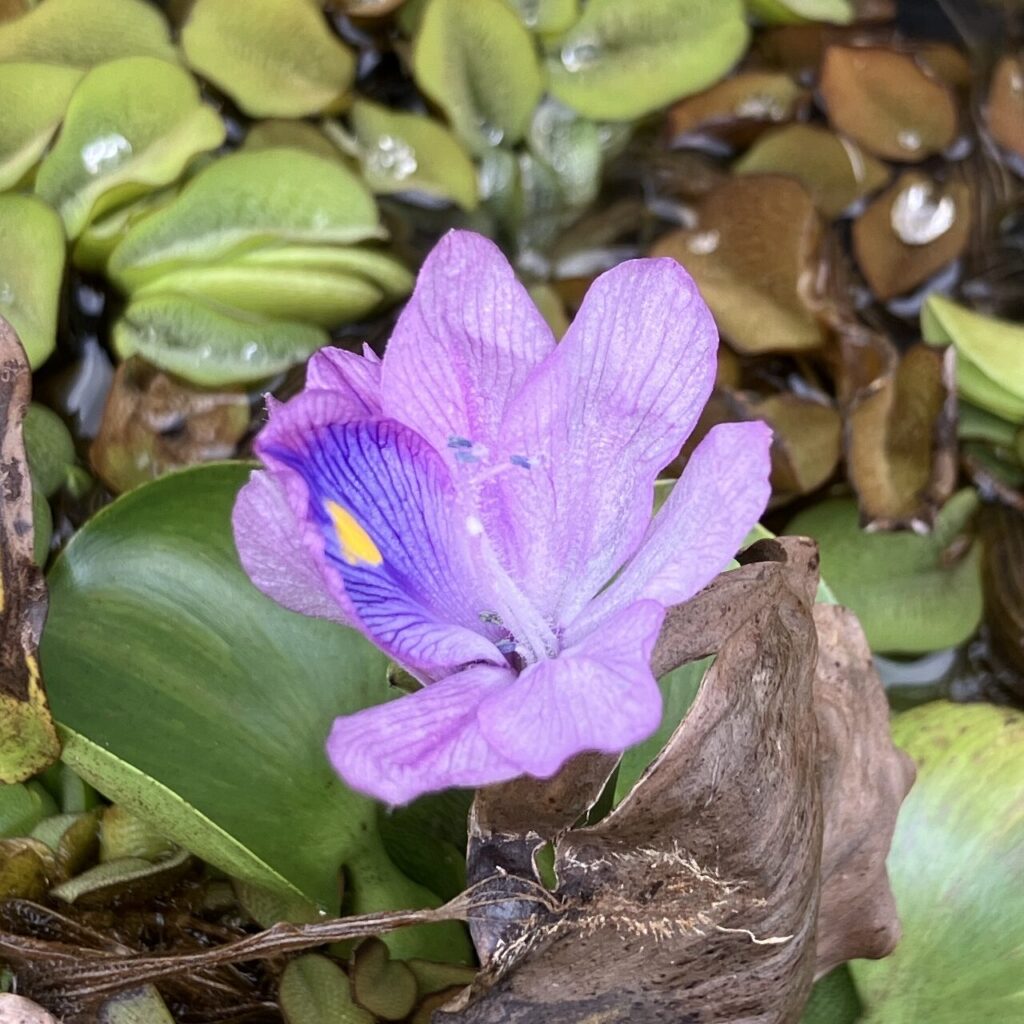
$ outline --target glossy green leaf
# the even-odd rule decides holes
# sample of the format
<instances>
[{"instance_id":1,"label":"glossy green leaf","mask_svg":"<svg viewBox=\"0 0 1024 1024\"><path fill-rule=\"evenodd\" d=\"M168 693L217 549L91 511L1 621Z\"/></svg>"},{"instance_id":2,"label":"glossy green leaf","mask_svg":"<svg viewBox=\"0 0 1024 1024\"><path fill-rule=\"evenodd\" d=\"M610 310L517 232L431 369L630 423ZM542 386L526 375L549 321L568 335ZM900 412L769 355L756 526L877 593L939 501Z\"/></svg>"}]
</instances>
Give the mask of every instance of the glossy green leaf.
<instances>
[{"instance_id":1,"label":"glossy green leaf","mask_svg":"<svg viewBox=\"0 0 1024 1024\"><path fill-rule=\"evenodd\" d=\"M58 304L65 257L65 237L60 219L49 206L34 197L8 194L0 196L0 315L10 323L18 335L32 368L40 367L56 346Z\"/></svg>"},{"instance_id":2,"label":"glossy green leaf","mask_svg":"<svg viewBox=\"0 0 1024 1024\"><path fill-rule=\"evenodd\" d=\"M4 105L4 115L0 123L0 192L13 187L22 180L41 158L63 118L70 96L82 74L80 69L39 63L15 63L0 64L0 92Z\"/></svg>"},{"instance_id":3,"label":"glossy green leaf","mask_svg":"<svg viewBox=\"0 0 1024 1024\"><path fill-rule=\"evenodd\" d=\"M175 294L160 292L133 300L113 328L113 346L122 360L137 353L154 365L202 386L215 387L260 381L299 363L328 342L327 334L315 326L270 319L240 310L211 305Z\"/></svg>"},{"instance_id":4,"label":"glossy green leaf","mask_svg":"<svg viewBox=\"0 0 1024 1024\"><path fill-rule=\"evenodd\" d=\"M956 705L938 701L901 714L893 722L893 738L917 763L917 779L901 809L888 861L889 876L903 926L903 937L892 955L880 961L855 960L849 965L866 1008L863 1024L1004 1024L1024 1018L1024 810L1020 798L1020 767L1024 750L1024 713L984 704Z\"/></svg>"},{"instance_id":5,"label":"glossy green leaf","mask_svg":"<svg viewBox=\"0 0 1024 1024\"><path fill-rule=\"evenodd\" d=\"M90 220L111 208L175 181L195 155L219 146L225 135L224 125L214 109L202 102L196 81L180 67L151 57L129 57L102 65L85 74L71 97L63 127L51 152L43 160L36 179L36 192L60 212L70 239L76 237Z\"/></svg>"},{"instance_id":6,"label":"glossy green leaf","mask_svg":"<svg viewBox=\"0 0 1024 1024\"><path fill-rule=\"evenodd\" d=\"M213 464L166 476L129 492L94 516L61 553L49 575L50 611L40 653L56 716L67 730L64 758L83 778L173 839L227 872L286 894L298 891L327 909L337 909L339 868L370 848L383 876L395 877L395 869L379 855L375 803L344 788L329 766L322 748L333 717L386 699L385 658L352 630L286 611L257 592L238 564L230 524L232 501L250 471L242 464Z\"/></svg>"},{"instance_id":7,"label":"glossy green leaf","mask_svg":"<svg viewBox=\"0 0 1024 1024\"><path fill-rule=\"evenodd\" d=\"M145 55L172 61L178 59L170 38L169 25L157 9L143 0L44 0L21 17L0 24L0 61L25 61L85 68L126 56Z\"/></svg>"},{"instance_id":8,"label":"glossy green leaf","mask_svg":"<svg viewBox=\"0 0 1024 1024\"><path fill-rule=\"evenodd\" d=\"M932 294L922 307L921 326L925 341L936 344L953 344L957 351L957 382L960 393L975 405L1015 423L1024 423L1024 325L982 315L969 310L940 295Z\"/></svg>"},{"instance_id":9,"label":"glossy green leaf","mask_svg":"<svg viewBox=\"0 0 1024 1024\"><path fill-rule=\"evenodd\" d=\"M37 403L31 403L26 411L23 423L23 432L27 459L34 486L47 497L51 497L65 481L69 471L76 461L74 442L69 430L59 416L48 408Z\"/></svg>"},{"instance_id":10,"label":"glossy green leaf","mask_svg":"<svg viewBox=\"0 0 1024 1024\"><path fill-rule=\"evenodd\" d=\"M749 35L741 0L647 0L641 5L628 0L590 0L582 15L561 41L561 50L546 61L551 94L585 116L597 120L632 120L659 108L676 99L707 88L728 72L745 50Z\"/></svg>"},{"instance_id":11,"label":"glossy green leaf","mask_svg":"<svg viewBox=\"0 0 1024 1024\"><path fill-rule=\"evenodd\" d=\"M860 528L857 503L851 499L826 500L797 515L787 526L786 533L813 537L821 549L821 570L839 602L853 610L860 620L872 649L881 652L923 653L957 645L972 636L983 614L980 566L981 549L977 542L954 556L948 549L968 527L979 501L972 490L959 491L941 511L931 534L920 535L905 531L867 533Z\"/></svg>"},{"instance_id":12,"label":"glossy green leaf","mask_svg":"<svg viewBox=\"0 0 1024 1024\"><path fill-rule=\"evenodd\" d=\"M478 203L476 168L454 136L442 125L426 116L398 112L370 101L356 101L350 113L352 127L359 142L363 177L375 193L418 192L450 200L466 210L474 209Z\"/></svg>"},{"instance_id":13,"label":"glossy green leaf","mask_svg":"<svg viewBox=\"0 0 1024 1024\"><path fill-rule=\"evenodd\" d=\"M374 1024L376 1017L353 1001L349 978L337 963L321 955L307 954L289 961L282 975L279 990L279 1002L286 1024Z\"/></svg>"},{"instance_id":14,"label":"glossy green leaf","mask_svg":"<svg viewBox=\"0 0 1024 1024\"><path fill-rule=\"evenodd\" d=\"M317 6L304 0L261 0L243 5L236 0L196 0L181 33L182 47L190 66L233 98L246 113L256 117L300 117L320 112L338 100L351 85L355 71L355 59L347 47L332 33Z\"/></svg>"},{"instance_id":15,"label":"glossy green leaf","mask_svg":"<svg viewBox=\"0 0 1024 1024\"><path fill-rule=\"evenodd\" d=\"M530 31L544 35L551 35L563 32L572 25L579 13L580 0L505 0L513 10L517 12L525 25Z\"/></svg>"},{"instance_id":16,"label":"glossy green leaf","mask_svg":"<svg viewBox=\"0 0 1024 1024\"><path fill-rule=\"evenodd\" d=\"M854 10L851 0L747 0L747 6L760 20L768 24L788 24L812 21L846 25L854 20Z\"/></svg>"},{"instance_id":17,"label":"glossy green leaf","mask_svg":"<svg viewBox=\"0 0 1024 1024\"><path fill-rule=\"evenodd\" d=\"M217 160L194 177L172 203L135 224L110 256L108 273L127 291L176 267L220 259L276 241L346 244L384 236L373 198L358 178L338 163L298 149L286 147L235 153Z\"/></svg>"},{"instance_id":18,"label":"glossy green leaf","mask_svg":"<svg viewBox=\"0 0 1024 1024\"><path fill-rule=\"evenodd\" d=\"M513 144L522 138L544 87L532 40L516 14L501 0L429 0L419 25L413 48L413 71L419 87L444 110L458 135L475 151L482 152L501 143Z\"/></svg>"}]
</instances>

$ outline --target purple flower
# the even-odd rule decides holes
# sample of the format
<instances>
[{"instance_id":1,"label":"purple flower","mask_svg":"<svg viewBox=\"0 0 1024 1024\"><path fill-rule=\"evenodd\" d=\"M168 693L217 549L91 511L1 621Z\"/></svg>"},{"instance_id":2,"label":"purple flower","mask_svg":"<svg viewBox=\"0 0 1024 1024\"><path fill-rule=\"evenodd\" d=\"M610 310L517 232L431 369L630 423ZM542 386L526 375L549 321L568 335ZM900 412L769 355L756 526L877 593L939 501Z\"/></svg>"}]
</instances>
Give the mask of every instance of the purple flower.
<instances>
[{"instance_id":1,"label":"purple flower","mask_svg":"<svg viewBox=\"0 0 1024 1024\"><path fill-rule=\"evenodd\" d=\"M595 281L565 339L559 345L496 246L478 235L453 231L429 255L383 359L325 348L309 362L306 390L284 405L270 401L270 420L255 444L263 464L239 495L233 518L242 565L259 588L287 608L354 626L425 684L417 693L336 720L326 747L334 767L350 787L397 805L433 789L494 783L527 774L546 778L581 751L619 752L651 735L660 722L662 697L648 665L667 607L689 599L724 568L764 509L768 496L770 430L762 423L719 424L700 443L664 507L652 518L653 481L689 436L714 384L718 332L690 276L670 258L622 263Z\"/></svg>"}]
</instances>

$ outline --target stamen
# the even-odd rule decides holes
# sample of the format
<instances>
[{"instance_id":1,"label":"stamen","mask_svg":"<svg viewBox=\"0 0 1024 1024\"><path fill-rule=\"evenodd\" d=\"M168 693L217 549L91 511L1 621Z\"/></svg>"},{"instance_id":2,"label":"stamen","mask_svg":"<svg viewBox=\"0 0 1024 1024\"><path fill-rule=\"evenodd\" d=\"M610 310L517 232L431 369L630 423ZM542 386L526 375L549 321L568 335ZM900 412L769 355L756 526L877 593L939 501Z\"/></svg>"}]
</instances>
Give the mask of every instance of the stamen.
<instances>
[{"instance_id":1,"label":"stamen","mask_svg":"<svg viewBox=\"0 0 1024 1024\"><path fill-rule=\"evenodd\" d=\"M479 613L479 619L483 624L503 626L503 621L497 613L488 611Z\"/></svg>"},{"instance_id":2,"label":"stamen","mask_svg":"<svg viewBox=\"0 0 1024 1024\"><path fill-rule=\"evenodd\" d=\"M469 439L453 435L448 438L448 447L454 449L467 449L473 447L473 442Z\"/></svg>"},{"instance_id":3,"label":"stamen","mask_svg":"<svg viewBox=\"0 0 1024 1024\"><path fill-rule=\"evenodd\" d=\"M510 456L509 460L512 465L526 469L532 469L535 463L528 456L515 454Z\"/></svg>"}]
</instances>

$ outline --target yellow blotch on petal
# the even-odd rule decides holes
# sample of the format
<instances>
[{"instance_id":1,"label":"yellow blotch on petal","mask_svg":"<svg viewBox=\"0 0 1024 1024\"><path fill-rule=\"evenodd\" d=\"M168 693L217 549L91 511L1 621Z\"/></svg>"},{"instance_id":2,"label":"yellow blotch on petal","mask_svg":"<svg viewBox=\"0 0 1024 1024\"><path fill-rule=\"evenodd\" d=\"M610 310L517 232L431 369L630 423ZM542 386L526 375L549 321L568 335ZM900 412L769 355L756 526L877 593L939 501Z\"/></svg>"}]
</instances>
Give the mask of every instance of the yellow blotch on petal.
<instances>
[{"instance_id":1,"label":"yellow blotch on petal","mask_svg":"<svg viewBox=\"0 0 1024 1024\"><path fill-rule=\"evenodd\" d=\"M329 500L325 506L333 522L343 558L350 565L368 565L374 567L380 566L383 561L382 555L366 531L351 513L337 503Z\"/></svg>"}]
</instances>

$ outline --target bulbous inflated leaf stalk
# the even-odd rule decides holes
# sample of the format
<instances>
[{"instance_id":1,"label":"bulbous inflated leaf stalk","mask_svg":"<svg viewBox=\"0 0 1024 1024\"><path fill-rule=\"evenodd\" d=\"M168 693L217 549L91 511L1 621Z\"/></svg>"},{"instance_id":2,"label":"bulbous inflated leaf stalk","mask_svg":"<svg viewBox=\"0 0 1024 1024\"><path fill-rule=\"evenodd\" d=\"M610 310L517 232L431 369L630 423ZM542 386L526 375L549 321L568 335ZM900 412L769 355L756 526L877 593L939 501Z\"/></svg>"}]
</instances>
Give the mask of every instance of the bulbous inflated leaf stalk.
<instances>
[{"instance_id":1,"label":"bulbous inflated leaf stalk","mask_svg":"<svg viewBox=\"0 0 1024 1024\"><path fill-rule=\"evenodd\" d=\"M240 494L233 519L242 563L257 586L288 608L354 625L426 685L398 702L336 720L327 750L348 785L394 804L406 802L424 791L554 774L566 759L584 750L621 751L652 734L661 719L661 698L649 661L667 607L691 598L726 565L767 503L770 433L762 423L721 424L698 446L673 494L652 520L653 481L691 432L713 385L718 332L687 272L670 259L625 262L596 281L560 345L496 247L478 235L453 231L430 254L383 359L324 349L309 363L306 391L285 405L271 403L269 423L255 443L264 466Z\"/></svg>"}]
</instances>

